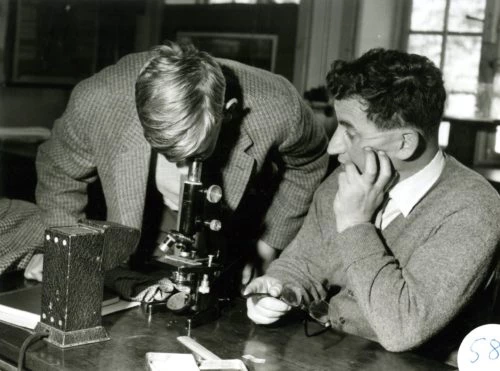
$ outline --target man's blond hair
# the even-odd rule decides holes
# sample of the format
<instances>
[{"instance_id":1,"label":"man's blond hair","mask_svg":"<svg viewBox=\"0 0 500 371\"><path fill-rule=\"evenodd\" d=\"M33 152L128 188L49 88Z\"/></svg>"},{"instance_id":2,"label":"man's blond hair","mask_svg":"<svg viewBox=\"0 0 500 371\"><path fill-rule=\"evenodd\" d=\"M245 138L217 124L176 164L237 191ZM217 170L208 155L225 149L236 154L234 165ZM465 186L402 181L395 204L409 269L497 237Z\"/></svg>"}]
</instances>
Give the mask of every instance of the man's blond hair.
<instances>
[{"instance_id":1,"label":"man's blond hair","mask_svg":"<svg viewBox=\"0 0 500 371\"><path fill-rule=\"evenodd\" d=\"M203 157L203 153L208 149L210 139L217 131L222 120L225 88L225 80L220 67L213 57L207 53L197 50L192 44L178 44L169 41L153 49L154 56L148 61L141 71L135 85L135 90L137 111L144 130L145 137L154 149L165 155L170 162L177 162L193 157Z\"/></svg>"}]
</instances>

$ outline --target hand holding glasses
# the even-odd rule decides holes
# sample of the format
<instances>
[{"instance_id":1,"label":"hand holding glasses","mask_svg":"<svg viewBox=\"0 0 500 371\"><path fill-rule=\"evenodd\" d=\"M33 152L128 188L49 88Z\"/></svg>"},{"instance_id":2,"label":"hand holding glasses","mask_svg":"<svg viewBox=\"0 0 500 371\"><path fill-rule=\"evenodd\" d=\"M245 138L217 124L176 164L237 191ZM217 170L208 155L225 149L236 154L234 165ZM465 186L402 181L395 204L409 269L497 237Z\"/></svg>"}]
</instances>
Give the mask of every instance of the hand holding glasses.
<instances>
[{"instance_id":1,"label":"hand holding glasses","mask_svg":"<svg viewBox=\"0 0 500 371\"><path fill-rule=\"evenodd\" d=\"M328 315L329 305L327 301L321 299L314 301L307 305L303 303L299 289L290 285L282 285L277 279L267 276L263 276L256 279L249 284L243 294L243 298L247 298L247 312L250 319L256 323L261 324L270 324L275 322L293 308L297 308L308 314L304 322L304 327L306 336L313 336L328 330L331 326ZM310 333L308 323L310 322L308 317L312 318L314 322L321 325L320 331Z\"/></svg>"}]
</instances>

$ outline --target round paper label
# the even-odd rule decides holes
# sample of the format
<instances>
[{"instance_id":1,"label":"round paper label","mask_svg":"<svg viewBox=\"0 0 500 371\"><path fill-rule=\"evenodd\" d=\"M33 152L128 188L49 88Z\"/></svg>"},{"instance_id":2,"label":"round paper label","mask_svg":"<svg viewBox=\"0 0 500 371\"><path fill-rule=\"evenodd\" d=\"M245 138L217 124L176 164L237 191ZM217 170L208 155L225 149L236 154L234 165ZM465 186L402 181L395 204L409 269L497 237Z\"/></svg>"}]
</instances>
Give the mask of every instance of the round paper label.
<instances>
[{"instance_id":1,"label":"round paper label","mask_svg":"<svg viewBox=\"0 0 500 371\"><path fill-rule=\"evenodd\" d=\"M488 324L476 328L469 333L463 340L459 348L457 359L458 366L460 371L496 371L500 370L500 324Z\"/></svg>"}]
</instances>

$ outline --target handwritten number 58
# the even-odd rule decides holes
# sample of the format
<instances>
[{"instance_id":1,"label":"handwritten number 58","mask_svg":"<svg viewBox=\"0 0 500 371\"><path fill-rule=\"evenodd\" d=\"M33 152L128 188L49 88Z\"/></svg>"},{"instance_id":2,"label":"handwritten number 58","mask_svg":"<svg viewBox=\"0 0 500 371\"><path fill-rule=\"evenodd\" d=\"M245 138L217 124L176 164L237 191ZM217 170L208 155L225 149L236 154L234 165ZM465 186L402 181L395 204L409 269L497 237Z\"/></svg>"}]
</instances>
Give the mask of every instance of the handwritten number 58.
<instances>
[{"instance_id":1,"label":"handwritten number 58","mask_svg":"<svg viewBox=\"0 0 500 371\"><path fill-rule=\"evenodd\" d=\"M492 349L489 354L489 359L494 360L498 359L498 358L500 355L499 351L498 350L500 346L500 342L495 339L491 339L493 340L490 340L490 345ZM493 357L492 355L493 353Z\"/></svg>"},{"instance_id":2,"label":"handwritten number 58","mask_svg":"<svg viewBox=\"0 0 500 371\"><path fill-rule=\"evenodd\" d=\"M491 360L495 360L499 358L500 357L500 353L499 351L500 347L500 343L499 341L495 339L491 339L489 343L491 349L487 357ZM475 358L470 361L470 363L474 363L478 361L480 357L479 353L474 350L473 348L476 343L480 341L487 341L487 339L485 338L478 338L471 343L470 348L469 348L471 352L475 354Z\"/></svg>"}]
</instances>

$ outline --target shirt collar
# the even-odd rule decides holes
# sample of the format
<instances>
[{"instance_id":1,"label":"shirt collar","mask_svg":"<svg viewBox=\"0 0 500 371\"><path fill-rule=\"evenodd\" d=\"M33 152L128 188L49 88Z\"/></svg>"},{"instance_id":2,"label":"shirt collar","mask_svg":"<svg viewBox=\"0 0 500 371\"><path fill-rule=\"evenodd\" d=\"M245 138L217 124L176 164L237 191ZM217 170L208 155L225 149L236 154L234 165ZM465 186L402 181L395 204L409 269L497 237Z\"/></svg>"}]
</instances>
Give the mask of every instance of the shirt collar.
<instances>
[{"instance_id":1,"label":"shirt collar","mask_svg":"<svg viewBox=\"0 0 500 371\"><path fill-rule=\"evenodd\" d=\"M445 158L442 151L440 149L433 159L422 169L410 177L395 185L389 192L389 196L396 206L406 218L415 206L424 196L433 185L437 181L443 170L445 165Z\"/></svg>"}]
</instances>

